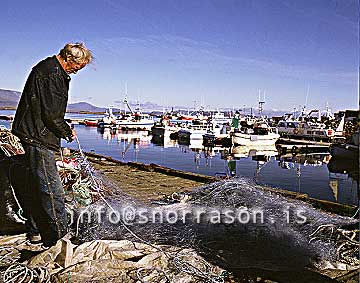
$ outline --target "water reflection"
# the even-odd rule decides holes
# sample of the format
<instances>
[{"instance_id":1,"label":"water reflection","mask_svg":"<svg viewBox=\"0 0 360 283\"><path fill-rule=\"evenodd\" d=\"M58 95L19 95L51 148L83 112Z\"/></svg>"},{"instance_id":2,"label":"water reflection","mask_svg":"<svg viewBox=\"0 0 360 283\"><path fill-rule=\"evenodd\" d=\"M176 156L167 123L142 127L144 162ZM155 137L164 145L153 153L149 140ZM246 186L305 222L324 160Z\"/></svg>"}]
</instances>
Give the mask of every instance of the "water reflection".
<instances>
[{"instance_id":1,"label":"water reflection","mask_svg":"<svg viewBox=\"0 0 360 283\"><path fill-rule=\"evenodd\" d=\"M148 131L131 131L115 129L107 128L97 128L97 130L102 136L104 140L115 140L121 142L130 142L135 141L135 143L139 144L146 145L150 144L151 140L151 135L150 137Z\"/></svg>"},{"instance_id":2,"label":"water reflection","mask_svg":"<svg viewBox=\"0 0 360 283\"><path fill-rule=\"evenodd\" d=\"M349 191L347 192L350 196L347 201L355 203L360 193L358 183L359 185L359 162L349 162L349 160L339 159L331 157L330 153L325 153L318 153L300 154L296 155L290 154L280 155L277 157L279 166L283 169L292 170L296 171L298 186L298 192L301 192L301 179L303 167L319 167L326 165L328 169L329 178L328 185L332 192L334 199L338 201L344 191L339 192L339 188L344 187L343 183L350 181Z\"/></svg>"},{"instance_id":3,"label":"water reflection","mask_svg":"<svg viewBox=\"0 0 360 283\"><path fill-rule=\"evenodd\" d=\"M220 155L222 159L226 158L229 154L229 148L221 147L220 146L208 147L203 146L203 140L195 139L188 140L179 140L178 146L180 150L183 154L187 154L190 152L194 153L193 157L194 163L199 170L202 158L204 158L204 167L212 168L212 161L216 156ZM223 176L225 177L230 176L225 172L215 172L215 176Z\"/></svg>"},{"instance_id":4,"label":"water reflection","mask_svg":"<svg viewBox=\"0 0 360 283\"><path fill-rule=\"evenodd\" d=\"M234 158L238 159L242 158L253 157L253 160L265 161L269 161L271 156L272 157L277 156L278 152L275 146L276 145L259 145L257 146L241 146L231 147L231 154Z\"/></svg>"},{"instance_id":5,"label":"water reflection","mask_svg":"<svg viewBox=\"0 0 360 283\"><path fill-rule=\"evenodd\" d=\"M302 193L302 171L303 167L319 167L323 165L328 163L331 157L328 152L322 153L315 152L317 153L297 154L295 155L291 153L279 154L277 157L279 167L286 170L293 170L296 172L297 186L297 192Z\"/></svg>"},{"instance_id":6,"label":"water reflection","mask_svg":"<svg viewBox=\"0 0 360 283\"><path fill-rule=\"evenodd\" d=\"M201 165L200 158L205 157L205 166L209 166L213 157L219 154L224 163L224 171L215 173L216 176L225 178L241 176L242 173L238 166L237 161L250 159L257 163L253 175L254 180L260 183L264 179L261 173L268 164L276 162L278 166L282 170L292 171L292 175L296 184L296 189L293 191L309 194L309 185L313 182L319 182L320 176L315 173L312 177L309 173L318 168L316 171L323 172L324 165L329 171L327 185L322 186L322 190L329 190L334 200L343 202L350 203L356 203L359 194L358 187L359 176L358 171L359 165L343 160L343 161L332 158L329 152L318 152L302 154L284 153L277 150L275 146L239 146L227 148L223 147L204 147L201 141L197 140L191 140L186 143L180 142L180 148L183 153L190 151L194 151L194 162L197 167ZM273 173L272 179L281 179L281 172L274 170L274 168L269 168Z\"/></svg>"},{"instance_id":7,"label":"water reflection","mask_svg":"<svg viewBox=\"0 0 360 283\"><path fill-rule=\"evenodd\" d=\"M359 160L352 160L337 158L331 158L327 165L329 172L329 185L333 192L334 196L337 202L339 199L339 183L346 180L350 178L352 179L352 185L350 189L352 195L360 197L359 176Z\"/></svg>"},{"instance_id":8,"label":"water reflection","mask_svg":"<svg viewBox=\"0 0 360 283\"><path fill-rule=\"evenodd\" d=\"M304 167L309 166L315 167L324 165L325 164L329 163L331 156L329 152L320 153L316 152L318 153L314 153L300 154L294 155L291 153L283 154L278 156L279 164L280 167L284 169L289 169L289 167L294 165L295 164L302 164Z\"/></svg>"},{"instance_id":9,"label":"water reflection","mask_svg":"<svg viewBox=\"0 0 360 283\"><path fill-rule=\"evenodd\" d=\"M170 134L168 135L161 136L155 135L153 135L151 139L151 142L156 145L160 146L164 148L167 148L178 147L178 143L177 141L170 138Z\"/></svg>"},{"instance_id":10,"label":"water reflection","mask_svg":"<svg viewBox=\"0 0 360 283\"><path fill-rule=\"evenodd\" d=\"M348 159L332 158L331 158L329 163L327 165L329 171L331 176L335 178L347 178L349 177L358 182L359 182L359 161L357 160L349 161Z\"/></svg>"}]
</instances>

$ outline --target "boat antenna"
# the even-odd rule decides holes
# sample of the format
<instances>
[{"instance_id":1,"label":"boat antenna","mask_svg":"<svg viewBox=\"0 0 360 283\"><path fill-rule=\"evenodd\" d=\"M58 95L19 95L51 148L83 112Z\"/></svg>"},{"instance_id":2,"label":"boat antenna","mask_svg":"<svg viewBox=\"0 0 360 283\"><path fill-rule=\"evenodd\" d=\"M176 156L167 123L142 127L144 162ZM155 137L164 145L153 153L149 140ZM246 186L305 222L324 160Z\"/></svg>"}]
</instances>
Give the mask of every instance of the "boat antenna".
<instances>
[{"instance_id":1,"label":"boat antenna","mask_svg":"<svg viewBox=\"0 0 360 283\"><path fill-rule=\"evenodd\" d=\"M132 114L134 114L134 112L130 106L128 101L126 97L123 101L126 106L127 106L131 113Z\"/></svg>"},{"instance_id":2,"label":"boat antenna","mask_svg":"<svg viewBox=\"0 0 360 283\"><path fill-rule=\"evenodd\" d=\"M264 90L263 100L261 100L261 96L260 91L259 89L259 116L262 117L263 111L263 107L265 103L265 92Z\"/></svg>"},{"instance_id":3,"label":"boat antenna","mask_svg":"<svg viewBox=\"0 0 360 283\"><path fill-rule=\"evenodd\" d=\"M124 104L126 105L127 97L127 91L128 93L127 88L127 82L125 82L125 97L123 101ZM124 108L124 113L126 116L126 106Z\"/></svg>"}]
</instances>

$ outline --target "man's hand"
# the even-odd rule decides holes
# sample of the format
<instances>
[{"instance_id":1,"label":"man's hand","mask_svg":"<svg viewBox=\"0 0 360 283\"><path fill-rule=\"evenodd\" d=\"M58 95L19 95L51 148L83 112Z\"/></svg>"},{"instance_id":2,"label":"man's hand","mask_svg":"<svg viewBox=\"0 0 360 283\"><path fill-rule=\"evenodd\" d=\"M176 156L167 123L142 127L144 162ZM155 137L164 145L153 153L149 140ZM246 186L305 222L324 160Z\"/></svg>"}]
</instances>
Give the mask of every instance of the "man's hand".
<instances>
[{"instance_id":1,"label":"man's hand","mask_svg":"<svg viewBox=\"0 0 360 283\"><path fill-rule=\"evenodd\" d=\"M72 133L72 138L71 136L72 140L75 140L77 136L77 134L75 130L73 128Z\"/></svg>"}]
</instances>

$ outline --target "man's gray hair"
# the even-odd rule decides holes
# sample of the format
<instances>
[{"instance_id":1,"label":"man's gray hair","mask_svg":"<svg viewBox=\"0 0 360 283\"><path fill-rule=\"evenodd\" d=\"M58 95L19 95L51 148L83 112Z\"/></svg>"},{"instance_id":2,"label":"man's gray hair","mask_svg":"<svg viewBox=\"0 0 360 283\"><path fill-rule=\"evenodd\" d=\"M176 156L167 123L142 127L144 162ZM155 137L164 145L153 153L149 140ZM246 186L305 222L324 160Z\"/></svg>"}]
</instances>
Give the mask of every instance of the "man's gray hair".
<instances>
[{"instance_id":1,"label":"man's gray hair","mask_svg":"<svg viewBox=\"0 0 360 283\"><path fill-rule=\"evenodd\" d=\"M64 46L64 48L60 50L59 54L61 58L62 58L66 61L73 61L73 62L82 64L83 63L88 64L92 61L93 57L91 51L85 47L84 43L69 43Z\"/></svg>"}]
</instances>

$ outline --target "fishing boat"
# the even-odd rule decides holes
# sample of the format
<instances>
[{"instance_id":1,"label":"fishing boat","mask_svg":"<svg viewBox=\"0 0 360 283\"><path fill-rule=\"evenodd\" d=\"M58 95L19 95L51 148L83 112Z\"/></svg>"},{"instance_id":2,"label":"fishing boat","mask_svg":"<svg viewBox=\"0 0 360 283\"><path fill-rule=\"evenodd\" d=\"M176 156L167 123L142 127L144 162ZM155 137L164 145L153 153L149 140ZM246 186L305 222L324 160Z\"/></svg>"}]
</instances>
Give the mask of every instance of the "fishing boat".
<instances>
[{"instance_id":1,"label":"fishing boat","mask_svg":"<svg viewBox=\"0 0 360 283\"><path fill-rule=\"evenodd\" d=\"M217 125L213 126L212 130L209 132L203 135L203 145L206 147L213 147L217 146L230 147L232 146L232 143L230 135L231 130L231 126L225 125L227 124L221 125L221 126L217 124Z\"/></svg>"},{"instance_id":2,"label":"fishing boat","mask_svg":"<svg viewBox=\"0 0 360 283\"><path fill-rule=\"evenodd\" d=\"M207 133L208 131L209 130L199 127L190 127L188 128L183 128L178 131L178 139L181 140L203 140L203 135Z\"/></svg>"},{"instance_id":3,"label":"fishing boat","mask_svg":"<svg viewBox=\"0 0 360 283\"><path fill-rule=\"evenodd\" d=\"M335 137L335 132L332 128L328 128L322 123L307 122L295 121L280 121L277 126L279 134L283 137L295 138L306 139L321 140L326 141L330 140Z\"/></svg>"},{"instance_id":4,"label":"fishing boat","mask_svg":"<svg viewBox=\"0 0 360 283\"><path fill-rule=\"evenodd\" d=\"M339 142L331 144L330 148L330 152L332 156L340 159L346 159L350 161L359 160L359 139L360 141L359 133L354 133L348 143L343 143Z\"/></svg>"},{"instance_id":5,"label":"fishing boat","mask_svg":"<svg viewBox=\"0 0 360 283\"><path fill-rule=\"evenodd\" d=\"M253 128L242 128L238 129L237 127L234 131L230 133L232 139L232 143L235 147L240 145L245 146L257 145L268 146L275 145L275 142L279 139L280 135L273 129L267 125L265 121L259 121L255 123Z\"/></svg>"},{"instance_id":6,"label":"fishing boat","mask_svg":"<svg viewBox=\"0 0 360 283\"><path fill-rule=\"evenodd\" d=\"M191 124L182 125L184 126L178 132L178 136L179 140L203 140L203 136L206 134L215 134L219 135L221 130L221 127L210 122L206 120L196 119L197 120L193 120Z\"/></svg>"},{"instance_id":7,"label":"fishing boat","mask_svg":"<svg viewBox=\"0 0 360 283\"><path fill-rule=\"evenodd\" d=\"M172 133L178 132L179 128L178 126L170 123L166 123L164 126L164 123L155 122L151 129L151 134L154 136L161 137L159 138L166 136L170 136L171 132Z\"/></svg>"},{"instance_id":8,"label":"fishing boat","mask_svg":"<svg viewBox=\"0 0 360 283\"><path fill-rule=\"evenodd\" d=\"M147 114L143 114L141 110L140 105L134 110L131 108L127 100L128 99L124 99L124 103L130 111L130 114L124 113L120 116L116 118L115 123L115 127L119 128L120 129L142 130L146 130L150 131L154 124L154 121L151 116Z\"/></svg>"},{"instance_id":9,"label":"fishing boat","mask_svg":"<svg viewBox=\"0 0 360 283\"><path fill-rule=\"evenodd\" d=\"M342 178L346 180L349 177L358 182L360 181L359 178L359 160L349 159L333 156L332 156L328 164L327 165L329 172L330 177L337 179L341 179ZM360 193L360 187L359 189L359 195Z\"/></svg>"},{"instance_id":10,"label":"fishing boat","mask_svg":"<svg viewBox=\"0 0 360 283\"><path fill-rule=\"evenodd\" d=\"M148 130L150 131L154 124L154 120L149 117L151 116L144 114L139 114L141 113L132 115L127 119L117 119L115 122L116 127L122 129L141 129Z\"/></svg>"},{"instance_id":11,"label":"fishing boat","mask_svg":"<svg viewBox=\"0 0 360 283\"><path fill-rule=\"evenodd\" d=\"M336 129L329 127L324 123L321 122L321 113L318 109L313 109L307 114L302 114L296 118L293 115L289 114L282 120L281 119L277 125L278 131L281 137L284 137L296 139L302 139L318 141L329 142L336 139L343 139L344 117L342 117L341 121ZM319 117L315 119L310 115L313 113L319 113Z\"/></svg>"},{"instance_id":12,"label":"fishing boat","mask_svg":"<svg viewBox=\"0 0 360 283\"><path fill-rule=\"evenodd\" d=\"M10 121L14 120L14 115L0 115L0 120L3 120Z\"/></svg>"},{"instance_id":13,"label":"fishing boat","mask_svg":"<svg viewBox=\"0 0 360 283\"><path fill-rule=\"evenodd\" d=\"M85 126L97 127L98 126L98 122L100 122L96 119L85 119L84 122Z\"/></svg>"},{"instance_id":14,"label":"fishing boat","mask_svg":"<svg viewBox=\"0 0 360 283\"><path fill-rule=\"evenodd\" d=\"M208 120L208 116L204 115L204 107L202 106L200 106L200 108L196 110L196 109L192 112L188 111L188 113L186 114L181 113L178 117L178 120L187 121L201 120L206 121Z\"/></svg>"},{"instance_id":15,"label":"fishing boat","mask_svg":"<svg viewBox=\"0 0 360 283\"><path fill-rule=\"evenodd\" d=\"M112 109L113 108L109 107L105 114L105 116L101 119L98 122L97 126L100 128L110 128L114 126L115 124L116 118L112 111Z\"/></svg>"},{"instance_id":16,"label":"fishing boat","mask_svg":"<svg viewBox=\"0 0 360 283\"><path fill-rule=\"evenodd\" d=\"M208 147L214 147L218 146L223 147L231 147L232 145L232 141L230 135L231 134L224 134L216 135L212 133L205 133L207 134L203 135L203 146Z\"/></svg>"},{"instance_id":17,"label":"fishing boat","mask_svg":"<svg viewBox=\"0 0 360 283\"><path fill-rule=\"evenodd\" d=\"M219 111L218 111L214 113L211 113L211 117L210 115L209 119L213 124L222 125L226 124L230 125L230 124L232 120L230 117L226 117L224 113Z\"/></svg>"}]
</instances>

